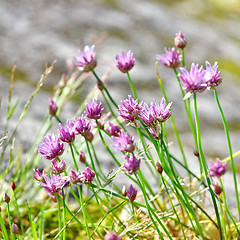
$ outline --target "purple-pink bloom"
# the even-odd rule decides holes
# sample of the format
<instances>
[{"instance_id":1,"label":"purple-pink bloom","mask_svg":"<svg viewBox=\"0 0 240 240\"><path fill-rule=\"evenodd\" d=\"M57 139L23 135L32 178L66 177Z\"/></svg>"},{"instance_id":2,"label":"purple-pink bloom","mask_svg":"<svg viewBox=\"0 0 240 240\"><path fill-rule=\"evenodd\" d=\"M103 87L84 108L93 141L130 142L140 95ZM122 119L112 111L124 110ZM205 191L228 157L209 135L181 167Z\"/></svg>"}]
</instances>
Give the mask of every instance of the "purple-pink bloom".
<instances>
[{"instance_id":1,"label":"purple-pink bloom","mask_svg":"<svg viewBox=\"0 0 240 240\"><path fill-rule=\"evenodd\" d=\"M45 177L47 175L44 169L41 173L41 171L37 169L34 169L34 171L36 175L35 176L33 175L34 178L39 182L45 182L44 176Z\"/></svg>"},{"instance_id":2,"label":"purple-pink bloom","mask_svg":"<svg viewBox=\"0 0 240 240\"><path fill-rule=\"evenodd\" d=\"M84 170L86 171L83 171L81 175L82 175L82 180L83 178L84 183L91 183L93 180L95 176L95 172L94 172L88 167Z\"/></svg>"},{"instance_id":3,"label":"purple-pink bloom","mask_svg":"<svg viewBox=\"0 0 240 240\"><path fill-rule=\"evenodd\" d=\"M65 142L70 143L74 142L75 138L75 133L72 128L68 123L66 127L65 127L61 124L59 124L60 129L59 130L59 137L61 141Z\"/></svg>"},{"instance_id":4,"label":"purple-pink bloom","mask_svg":"<svg viewBox=\"0 0 240 240\"><path fill-rule=\"evenodd\" d=\"M80 172L76 172L72 170L70 174L69 175L69 179L72 185L73 184L82 185L84 183L84 179Z\"/></svg>"},{"instance_id":5,"label":"purple-pink bloom","mask_svg":"<svg viewBox=\"0 0 240 240\"><path fill-rule=\"evenodd\" d=\"M91 71L95 68L97 63L95 58L95 54L94 50L95 46L94 45L90 48L89 46L85 46L84 51L78 51L78 55L76 58L75 56L76 64L79 67L80 71L87 72Z\"/></svg>"},{"instance_id":6,"label":"purple-pink bloom","mask_svg":"<svg viewBox=\"0 0 240 240\"><path fill-rule=\"evenodd\" d=\"M100 118L102 114L103 109L101 104L102 103L98 104L97 99L93 99L95 100L90 100L86 105L86 116L91 119L95 119L95 120Z\"/></svg>"},{"instance_id":7,"label":"purple-pink bloom","mask_svg":"<svg viewBox=\"0 0 240 240\"><path fill-rule=\"evenodd\" d=\"M175 48L169 49L171 48L165 48L165 52L167 53L161 55L157 55L157 60L164 64L165 66L175 69L180 65L181 55L179 55L179 51L175 51Z\"/></svg>"},{"instance_id":8,"label":"purple-pink bloom","mask_svg":"<svg viewBox=\"0 0 240 240\"><path fill-rule=\"evenodd\" d=\"M186 47L187 43L185 36L183 35L181 31L177 34L176 35L176 36L174 40L175 46L181 49L184 49Z\"/></svg>"},{"instance_id":9,"label":"purple-pink bloom","mask_svg":"<svg viewBox=\"0 0 240 240\"><path fill-rule=\"evenodd\" d=\"M127 52L127 54L123 51L122 51L120 56L118 55L117 54L115 58L117 61L117 66L120 71L124 73L127 73L128 72L133 68L135 60L133 57L133 53L130 51Z\"/></svg>"},{"instance_id":10,"label":"purple-pink bloom","mask_svg":"<svg viewBox=\"0 0 240 240\"><path fill-rule=\"evenodd\" d=\"M41 153L46 159L51 160L55 158L56 158L62 154L64 150L63 147L63 143L61 143L59 137L55 135L51 135L44 137L43 142L38 144L38 149L39 153Z\"/></svg>"},{"instance_id":11,"label":"purple-pink bloom","mask_svg":"<svg viewBox=\"0 0 240 240\"><path fill-rule=\"evenodd\" d=\"M104 240L121 240L123 239L119 236L113 231L110 232L104 236Z\"/></svg>"},{"instance_id":12,"label":"purple-pink bloom","mask_svg":"<svg viewBox=\"0 0 240 240\"><path fill-rule=\"evenodd\" d=\"M49 178L46 174L46 176L44 176L45 184L44 182L40 182L40 185L45 189L47 194L56 202L56 195L59 194L57 193L62 194L62 189L67 186L69 185L69 181L62 177L58 175L51 174Z\"/></svg>"},{"instance_id":13,"label":"purple-pink bloom","mask_svg":"<svg viewBox=\"0 0 240 240\"><path fill-rule=\"evenodd\" d=\"M55 102L54 102L52 98L49 98L49 113L51 116L55 116L58 109L58 108Z\"/></svg>"},{"instance_id":14,"label":"purple-pink bloom","mask_svg":"<svg viewBox=\"0 0 240 240\"><path fill-rule=\"evenodd\" d=\"M74 123L73 128L73 129L76 135L77 134L81 134L81 135L86 137L87 135L90 131L91 127L89 121L86 120L83 115L82 116L77 118Z\"/></svg>"},{"instance_id":15,"label":"purple-pink bloom","mask_svg":"<svg viewBox=\"0 0 240 240\"><path fill-rule=\"evenodd\" d=\"M133 152L135 148L134 144L133 137L128 135L127 133L124 133L124 131L121 131L120 135L118 137L114 137L113 135L113 139L115 143L113 146L117 149L116 150L124 152L126 151L127 152Z\"/></svg>"},{"instance_id":16,"label":"purple-pink bloom","mask_svg":"<svg viewBox=\"0 0 240 240\"><path fill-rule=\"evenodd\" d=\"M207 86L206 70L204 70L202 66L199 68L198 69L198 64L195 65L193 62L191 66L190 72L185 68L180 68L180 69L182 73L179 73L178 76L180 78L182 87L184 91L197 92L201 92L205 90Z\"/></svg>"},{"instance_id":17,"label":"purple-pink bloom","mask_svg":"<svg viewBox=\"0 0 240 240\"><path fill-rule=\"evenodd\" d=\"M211 161L210 162L210 167L209 165L210 173L209 172L208 176L213 176L211 177L215 176L219 178L220 177L226 172L226 168L227 162L222 163L219 158L217 158L215 163Z\"/></svg>"},{"instance_id":18,"label":"purple-pink bloom","mask_svg":"<svg viewBox=\"0 0 240 240\"><path fill-rule=\"evenodd\" d=\"M130 174L130 175L136 172L140 167L140 165L141 159L137 159L134 155L131 155L130 157L127 155L125 155L126 162L124 163L123 170L126 174Z\"/></svg>"},{"instance_id":19,"label":"purple-pink bloom","mask_svg":"<svg viewBox=\"0 0 240 240\"><path fill-rule=\"evenodd\" d=\"M57 160L55 159L54 159L50 162L52 162L52 166L50 167L52 171L53 174L58 174L58 175L62 173L66 170L66 163L63 158L59 164L57 164Z\"/></svg>"},{"instance_id":20,"label":"purple-pink bloom","mask_svg":"<svg viewBox=\"0 0 240 240\"><path fill-rule=\"evenodd\" d=\"M208 87L212 88L221 84L222 82L222 78L220 76L220 71L218 71L218 66L216 61L212 67L211 65L207 60L206 63L206 75L207 83Z\"/></svg>"},{"instance_id":21,"label":"purple-pink bloom","mask_svg":"<svg viewBox=\"0 0 240 240\"><path fill-rule=\"evenodd\" d=\"M112 136L118 137L120 135L121 129L119 126L112 124L114 123L109 122L109 128L106 129L107 132Z\"/></svg>"},{"instance_id":22,"label":"purple-pink bloom","mask_svg":"<svg viewBox=\"0 0 240 240\"><path fill-rule=\"evenodd\" d=\"M132 185L130 185L130 187L128 191L127 192L127 196L131 202L135 200L137 195L137 190L132 187Z\"/></svg>"},{"instance_id":23,"label":"purple-pink bloom","mask_svg":"<svg viewBox=\"0 0 240 240\"><path fill-rule=\"evenodd\" d=\"M135 101L129 94L128 99L121 101L122 105L123 106L119 106L119 108L120 116L125 119L125 121L129 122L133 122L135 121L142 110L143 108L143 102L138 103L138 102L137 98Z\"/></svg>"}]
</instances>

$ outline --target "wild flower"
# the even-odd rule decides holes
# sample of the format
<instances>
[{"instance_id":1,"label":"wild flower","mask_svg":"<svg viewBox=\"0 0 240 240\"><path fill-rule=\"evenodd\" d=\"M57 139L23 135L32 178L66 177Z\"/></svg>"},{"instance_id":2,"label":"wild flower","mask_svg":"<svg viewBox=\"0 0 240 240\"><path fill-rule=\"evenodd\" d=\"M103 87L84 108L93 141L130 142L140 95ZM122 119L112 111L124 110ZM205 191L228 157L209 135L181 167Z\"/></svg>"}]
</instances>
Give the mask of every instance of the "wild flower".
<instances>
[{"instance_id":1,"label":"wild flower","mask_svg":"<svg viewBox=\"0 0 240 240\"><path fill-rule=\"evenodd\" d=\"M85 46L84 51L79 50L78 52L78 56L76 58L75 56L76 64L79 68L80 71L87 72L91 71L96 67L97 63L96 59L95 58L95 54L94 50L95 46L94 45L90 48L89 46Z\"/></svg>"},{"instance_id":2,"label":"wild flower","mask_svg":"<svg viewBox=\"0 0 240 240\"><path fill-rule=\"evenodd\" d=\"M118 55L117 54L115 58L117 61L117 66L120 71L124 73L126 73L130 71L134 66L135 60L133 57L133 53L130 51L127 52L127 54L123 51L122 51L120 56Z\"/></svg>"},{"instance_id":3,"label":"wild flower","mask_svg":"<svg viewBox=\"0 0 240 240\"><path fill-rule=\"evenodd\" d=\"M55 135L51 134L53 135L49 135L43 138L43 142L38 144L38 149L39 153L43 155L46 159L51 160L58 157L59 156L64 152L63 143L60 142L59 136Z\"/></svg>"},{"instance_id":4,"label":"wild flower","mask_svg":"<svg viewBox=\"0 0 240 240\"><path fill-rule=\"evenodd\" d=\"M132 187L132 186L131 184L129 190L127 190L127 196L131 202L135 200L137 195L137 190L136 189Z\"/></svg>"},{"instance_id":5,"label":"wild flower","mask_svg":"<svg viewBox=\"0 0 240 240\"><path fill-rule=\"evenodd\" d=\"M141 159L137 159L134 155L131 155L130 157L126 154L125 156L126 162L124 163L123 170L126 174L130 174L130 175L136 172L140 167L140 165Z\"/></svg>"},{"instance_id":6,"label":"wild flower","mask_svg":"<svg viewBox=\"0 0 240 240\"><path fill-rule=\"evenodd\" d=\"M71 127L69 125L65 127L61 124L59 124L60 129L59 130L59 137L61 141L65 142L70 143L74 142L75 138L75 133Z\"/></svg>"},{"instance_id":7,"label":"wild flower","mask_svg":"<svg viewBox=\"0 0 240 240\"><path fill-rule=\"evenodd\" d=\"M82 184L84 183L83 178L80 172L76 172L73 170L72 170L69 175L69 180L71 184L83 185Z\"/></svg>"},{"instance_id":8,"label":"wild flower","mask_svg":"<svg viewBox=\"0 0 240 240\"><path fill-rule=\"evenodd\" d=\"M118 137L114 137L113 135L113 139L115 143L113 146L117 149L116 150L124 152L133 152L135 148L134 144L133 137L128 135L127 133L124 133L124 131L121 131L120 135Z\"/></svg>"},{"instance_id":9,"label":"wild flower","mask_svg":"<svg viewBox=\"0 0 240 240\"><path fill-rule=\"evenodd\" d=\"M109 122L109 128L106 129L106 130L111 136L115 136L118 137L121 131L121 128L119 126L112 124L114 123Z\"/></svg>"},{"instance_id":10,"label":"wild flower","mask_svg":"<svg viewBox=\"0 0 240 240\"><path fill-rule=\"evenodd\" d=\"M47 175L44 169L41 173L41 171L37 169L34 169L34 171L36 175L34 176L33 176L38 182L43 181L41 182L45 182L45 178L43 178Z\"/></svg>"},{"instance_id":11,"label":"wild flower","mask_svg":"<svg viewBox=\"0 0 240 240\"><path fill-rule=\"evenodd\" d=\"M142 110L143 108L143 102L138 103L138 102L137 98L135 101L129 94L128 99L121 101L122 105L122 107L120 104L119 108L120 116L127 122L133 122L135 121Z\"/></svg>"},{"instance_id":12,"label":"wild flower","mask_svg":"<svg viewBox=\"0 0 240 240\"><path fill-rule=\"evenodd\" d=\"M175 69L180 65L181 55L179 55L179 51L175 51L175 48L165 48L165 52L167 53L161 55L157 55L157 60L165 65L165 66Z\"/></svg>"},{"instance_id":13,"label":"wild flower","mask_svg":"<svg viewBox=\"0 0 240 240\"><path fill-rule=\"evenodd\" d=\"M182 72L178 74L179 79L180 77L181 82L180 82L184 91L191 92L201 92L205 90L207 86L206 70L204 70L202 66L199 68L198 69L198 64L195 65L193 62L191 66L190 72L185 68L180 68L181 71Z\"/></svg>"},{"instance_id":14,"label":"wild flower","mask_svg":"<svg viewBox=\"0 0 240 240\"><path fill-rule=\"evenodd\" d=\"M51 116L55 116L58 109L58 108L55 102L54 102L52 98L49 98L49 113Z\"/></svg>"},{"instance_id":15,"label":"wild flower","mask_svg":"<svg viewBox=\"0 0 240 240\"><path fill-rule=\"evenodd\" d=\"M121 240L123 239L119 236L113 231L110 232L104 236L104 240Z\"/></svg>"},{"instance_id":16,"label":"wild flower","mask_svg":"<svg viewBox=\"0 0 240 240\"><path fill-rule=\"evenodd\" d=\"M75 134L81 134L81 135L86 137L87 135L90 131L91 127L89 121L87 121L83 115L82 116L77 118L74 123L73 128L73 129L75 132Z\"/></svg>"},{"instance_id":17,"label":"wild flower","mask_svg":"<svg viewBox=\"0 0 240 240\"><path fill-rule=\"evenodd\" d=\"M50 167L52 171L53 174L58 174L58 175L62 173L66 170L66 163L63 158L59 164L57 164L57 160L55 159L54 159L50 162L52 162L52 166Z\"/></svg>"},{"instance_id":18,"label":"wild flower","mask_svg":"<svg viewBox=\"0 0 240 240\"><path fill-rule=\"evenodd\" d=\"M218 157L216 160L216 162L210 161L210 167L209 165L210 174L209 172L208 176L213 176L211 177L215 176L219 178L220 177L226 172L226 168L227 162L222 163Z\"/></svg>"},{"instance_id":19,"label":"wild flower","mask_svg":"<svg viewBox=\"0 0 240 240\"><path fill-rule=\"evenodd\" d=\"M82 176L84 183L91 183L93 180L95 176L95 172L94 172L88 167L82 172Z\"/></svg>"},{"instance_id":20,"label":"wild flower","mask_svg":"<svg viewBox=\"0 0 240 240\"><path fill-rule=\"evenodd\" d=\"M51 197L56 203L56 196L58 193L62 195L62 189L70 184L68 180L67 179L60 176L59 175L51 174L49 178L46 174L44 177L45 182L39 182L40 184L45 190L49 197Z\"/></svg>"},{"instance_id":21,"label":"wild flower","mask_svg":"<svg viewBox=\"0 0 240 240\"><path fill-rule=\"evenodd\" d=\"M210 88L212 88L221 84L222 82L222 78L220 76L220 71L218 71L218 66L216 61L212 67L211 65L207 60L206 63L206 72L207 86Z\"/></svg>"},{"instance_id":22,"label":"wild flower","mask_svg":"<svg viewBox=\"0 0 240 240\"><path fill-rule=\"evenodd\" d=\"M90 100L86 105L86 112L85 112L87 117L91 119L95 119L95 120L100 118L102 114L103 109L100 102L100 104L98 104L97 99L93 99L95 100Z\"/></svg>"},{"instance_id":23,"label":"wild flower","mask_svg":"<svg viewBox=\"0 0 240 240\"><path fill-rule=\"evenodd\" d=\"M184 49L186 47L187 43L185 36L183 35L181 31L177 34L176 35L176 36L174 40L175 45L177 48Z\"/></svg>"}]
</instances>

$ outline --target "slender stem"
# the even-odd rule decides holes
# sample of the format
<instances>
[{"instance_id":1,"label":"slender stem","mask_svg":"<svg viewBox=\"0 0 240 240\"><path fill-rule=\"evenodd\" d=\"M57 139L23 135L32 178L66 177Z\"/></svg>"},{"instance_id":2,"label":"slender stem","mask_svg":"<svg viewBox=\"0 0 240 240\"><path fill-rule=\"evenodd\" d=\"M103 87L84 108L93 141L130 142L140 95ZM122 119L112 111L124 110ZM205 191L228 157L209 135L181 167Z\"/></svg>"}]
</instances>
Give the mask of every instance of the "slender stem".
<instances>
[{"instance_id":1,"label":"slender stem","mask_svg":"<svg viewBox=\"0 0 240 240\"><path fill-rule=\"evenodd\" d=\"M58 204L58 217L59 231L61 231L62 227L62 222L61 211L61 207L59 197L57 194L56 197Z\"/></svg>"},{"instance_id":2,"label":"slender stem","mask_svg":"<svg viewBox=\"0 0 240 240\"><path fill-rule=\"evenodd\" d=\"M71 151L72 156L75 166L76 170L78 171L79 170L76 160L75 155L73 150L73 146L72 143L69 143L69 144Z\"/></svg>"},{"instance_id":3,"label":"slender stem","mask_svg":"<svg viewBox=\"0 0 240 240\"><path fill-rule=\"evenodd\" d=\"M225 215L223 211L223 208L220 196L218 197L219 199L220 213L221 214L222 226L224 234L225 239L227 239L227 232L225 220Z\"/></svg>"},{"instance_id":4,"label":"slender stem","mask_svg":"<svg viewBox=\"0 0 240 240\"><path fill-rule=\"evenodd\" d=\"M199 119L198 115L197 106L197 102L196 93L193 93L194 101L194 110L196 126L197 137L199 154L200 154L200 158L203 168L207 182L211 196L215 211L217 219L219 230L220 235L220 239L223 240L223 238L221 224L220 218L216 201L214 193L211 187L211 183L209 178L208 176L208 172L206 163L202 148L201 141L201 135Z\"/></svg>"},{"instance_id":5,"label":"slender stem","mask_svg":"<svg viewBox=\"0 0 240 240\"><path fill-rule=\"evenodd\" d=\"M130 76L129 72L127 72L127 74L131 88L135 98L136 100L138 97L136 91Z\"/></svg>"},{"instance_id":6,"label":"slender stem","mask_svg":"<svg viewBox=\"0 0 240 240\"><path fill-rule=\"evenodd\" d=\"M23 235L24 231L24 230L22 222L21 214L20 213L18 204L16 195L15 190L13 192L14 196L15 204L17 211L20 223L21 232Z\"/></svg>"},{"instance_id":7,"label":"slender stem","mask_svg":"<svg viewBox=\"0 0 240 240\"><path fill-rule=\"evenodd\" d=\"M15 236L11 229L12 225L11 218L10 208L9 203L7 203L8 215L9 222L9 226L12 238L13 239L15 240Z\"/></svg>"},{"instance_id":8,"label":"slender stem","mask_svg":"<svg viewBox=\"0 0 240 240\"><path fill-rule=\"evenodd\" d=\"M182 51L182 66L185 67L185 58L184 49L182 49L181 53Z\"/></svg>"},{"instance_id":9,"label":"slender stem","mask_svg":"<svg viewBox=\"0 0 240 240\"><path fill-rule=\"evenodd\" d=\"M3 220L1 213L0 211L0 223L2 234L3 234L4 240L9 240L8 234L6 228L6 227Z\"/></svg>"},{"instance_id":10,"label":"slender stem","mask_svg":"<svg viewBox=\"0 0 240 240\"><path fill-rule=\"evenodd\" d=\"M240 204L238 191L238 187L236 173L235 166L233 158L232 148L230 139L229 132L227 124L224 113L223 112L221 105L219 101L217 91L215 86L214 88L214 92L217 104L221 115L225 131L225 132L227 139L228 144L229 152L231 163L231 168L232 168L234 184L235 188L235 192L237 204L239 220L240 220Z\"/></svg>"},{"instance_id":11,"label":"slender stem","mask_svg":"<svg viewBox=\"0 0 240 240\"><path fill-rule=\"evenodd\" d=\"M66 226L65 228L66 224L66 209L65 205L66 207L65 198L64 189L62 189L62 195L63 209L63 229L64 227L63 232L63 240L67 239L66 238Z\"/></svg>"}]
</instances>

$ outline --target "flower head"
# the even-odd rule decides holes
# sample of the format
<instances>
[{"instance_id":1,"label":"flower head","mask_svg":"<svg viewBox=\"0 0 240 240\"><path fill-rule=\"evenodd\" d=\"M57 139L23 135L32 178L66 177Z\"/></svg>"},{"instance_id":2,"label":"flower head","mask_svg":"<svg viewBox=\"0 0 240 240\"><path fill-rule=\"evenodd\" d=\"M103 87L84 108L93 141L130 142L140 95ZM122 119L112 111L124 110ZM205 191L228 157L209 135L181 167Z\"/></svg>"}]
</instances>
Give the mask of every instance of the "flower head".
<instances>
[{"instance_id":1,"label":"flower head","mask_svg":"<svg viewBox=\"0 0 240 240\"><path fill-rule=\"evenodd\" d=\"M143 108L143 102L138 103L138 102L137 98L135 101L129 94L128 99L121 101L122 105L123 106L119 106L119 109L120 115L125 121L129 122L133 122L135 121L142 110Z\"/></svg>"},{"instance_id":2,"label":"flower head","mask_svg":"<svg viewBox=\"0 0 240 240\"><path fill-rule=\"evenodd\" d=\"M210 173L209 172L208 176L215 176L219 178L220 177L226 172L226 168L227 162L222 163L219 158L217 158L215 163L211 161L210 162L210 167L209 165Z\"/></svg>"},{"instance_id":3,"label":"flower head","mask_svg":"<svg viewBox=\"0 0 240 240\"><path fill-rule=\"evenodd\" d=\"M99 119L101 117L103 109L100 102L100 104L98 104L97 99L93 99L95 100L90 100L86 105L86 116L91 119Z\"/></svg>"},{"instance_id":4,"label":"flower head","mask_svg":"<svg viewBox=\"0 0 240 240\"><path fill-rule=\"evenodd\" d=\"M68 180L67 179L60 176L59 175L51 174L49 178L47 175L45 176L44 177L45 182L40 182L40 185L45 189L47 194L55 201L56 201L56 195L59 194L57 193L62 194L62 189L70 184Z\"/></svg>"},{"instance_id":5,"label":"flower head","mask_svg":"<svg viewBox=\"0 0 240 240\"><path fill-rule=\"evenodd\" d=\"M114 146L116 149L116 150L124 152L124 151L129 152L133 152L135 148L134 144L133 137L128 135L128 134L123 132L122 130L120 134L118 137L113 137L114 142L115 142Z\"/></svg>"},{"instance_id":6,"label":"flower head","mask_svg":"<svg viewBox=\"0 0 240 240\"><path fill-rule=\"evenodd\" d=\"M114 136L118 137L121 131L121 128L119 126L112 124L114 123L109 122L109 128L106 129L106 131L110 134L112 135L110 136Z\"/></svg>"},{"instance_id":7,"label":"flower head","mask_svg":"<svg viewBox=\"0 0 240 240\"><path fill-rule=\"evenodd\" d=\"M180 68L180 69L182 73L179 73L178 76L180 78L182 87L184 91L197 92L201 92L205 90L207 86L206 72L203 68L202 65L199 69L197 64L192 63L191 68L189 73L186 68Z\"/></svg>"},{"instance_id":8,"label":"flower head","mask_svg":"<svg viewBox=\"0 0 240 240\"><path fill-rule=\"evenodd\" d=\"M51 97L50 99L49 97L49 112L51 116L55 116L58 108L56 104Z\"/></svg>"},{"instance_id":9,"label":"flower head","mask_svg":"<svg viewBox=\"0 0 240 240\"><path fill-rule=\"evenodd\" d=\"M166 66L171 68L175 69L180 65L181 55L179 55L179 51L175 51L175 48L169 49L171 48L165 48L165 52L167 53L161 55L157 55L157 59Z\"/></svg>"},{"instance_id":10,"label":"flower head","mask_svg":"<svg viewBox=\"0 0 240 240\"><path fill-rule=\"evenodd\" d=\"M85 119L83 115L82 116L76 119L73 126L73 130L75 131L75 134L81 134L81 135L86 137L87 135L90 131L91 127L89 122Z\"/></svg>"},{"instance_id":11,"label":"flower head","mask_svg":"<svg viewBox=\"0 0 240 240\"><path fill-rule=\"evenodd\" d=\"M72 128L68 123L66 127L65 127L61 124L59 124L60 129L59 130L59 137L61 141L65 142L70 143L74 142L75 138L75 133Z\"/></svg>"},{"instance_id":12,"label":"flower head","mask_svg":"<svg viewBox=\"0 0 240 240\"><path fill-rule=\"evenodd\" d=\"M130 185L130 187L128 191L127 192L127 196L131 202L135 200L137 195L137 190L132 187L132 185Z\"/></svg>"},{"instance_id":13,"label":"flower head","mask_svg":"<svg viewBox=\"0 0 240 240\"><path fill-rule=\"evenodd\" d=\"M118 55L117 54L115 58L117 61L117 66L120 71L124 73L127 73L128 72L133 68L135 60L133 57L133 53L130 51L127 52L127 54L123 51L122 51L120 56Z\"/></svg>"},{"instance_id":14,"label":"flower head","mask_svg":"<svg viewBox=\"0 0 240 240\"><path fill-rule=\"evenodd\" d=\"M123 239L119 236L113 231L110 232L104 236L104 240L121 240Z\"/></svg>"},{"instance_id":15,"label":"flower head","mask_svg":"<svg viewBox=\"0 0 240 240\"><path fill-rule=\"evenodd\" d=\"M60 140L58 136L54 135L51 135L44 137L43 142L38 144L38 149L39 153L41 153L46 159L51 160L59 156L63 153L64 149L63 148L63 143L60 143Z\"/></svg>"},{"instance_id":16,"label":"flower head","mask_svg":"<svg viewBox=\"0 0 240 240\"><path fill-rule=\"evenodd\" d=\"M206 63L206 75L207 83L208 87L212 88L221 84L222 82L222 78L220 76L220 71L218 71L218 66L216 61L212 67L211 65L207 60Z\"/></svg>"},{"instance_id":17,"label":"flower head","mask_svg":"<svg viewBox=\"0 0 240 240\"><path fill-rule=\"evenodd\" d=\"M34 169L34 171L36 175L32 177L34 177L39 183L40 181L45 182L44 176L45 177L47 175L44 169L41 173L41 171L37 169Z\"/></svg>"},{"instance_id":18,"label":"flower head","mask_svg":"<svg viewBox=\"0 0 240 240\"><path fill-rule=\"evenodd\" d=\"M134 173L139 169L140 165L141 159L137 159L135 156L131 155L130 157L127 155L125 155L126 162L124 164L123 170L126 174L130 174L130 175Z\"/></svg>"},{"instance_id":19,"label":"flower head","mask_svg":"<svg viewBox=\"0 0 240 240\"><path fill-rule=\"evenodd\" d=\"M95 176L95 172L93 172L88 166L85 170L85 171L82 172L82 176L84 183L91 183L93 180Z\"/></svg>"},{"instance_id":20,"label":"flower head","mask_svg":"<svg viewBox=\"0 0 240 240\"><path fill-rule=\"evenodd\" d=\"M184 49L186 47L187 43L187 42L184 35L183 35L181 31L177 34L176 35L176 36L174 40L175 46L181 49Z\"/></svg>"},{"instance_id":21,"label":"flower head","mask_svg":"<svg viewBox=\"0 0 240 240\"><path fill-rule=\"evenodd\" d=\"M80 172L76 172L72 170L70 174L69 175L69 179L72 185L73 184L82 185L84 183L83 178Z\"/></svg>"},{"instance_id":22,"label":"flower head","mask_svg":"<svg viewBox=\"0 0 240 240\"><path fill-rule=\"evenodd\" d=\"M89 46L85 46L84 51L78 51L78 55L76 58L75 56L76 64L79 67L80 71L87 72L91 71L95 68L97 63L95 58L95 54L94 50L95 46L94 45L90 48Z\"/></svg>"},{"instance_id":23,"label":"flower head","mask_svg":"<svg viewBox=\"0 0 240 240\"><path fill-rule=\"evenodd\" d=\"M59 174L63 173L66 169L66 162L62 159L60 163L58 164L57 165L57 161L58 160L54 159L52 161L52 166L50 167L52 171L53 174Z\"/></svg>"}]
</instances>

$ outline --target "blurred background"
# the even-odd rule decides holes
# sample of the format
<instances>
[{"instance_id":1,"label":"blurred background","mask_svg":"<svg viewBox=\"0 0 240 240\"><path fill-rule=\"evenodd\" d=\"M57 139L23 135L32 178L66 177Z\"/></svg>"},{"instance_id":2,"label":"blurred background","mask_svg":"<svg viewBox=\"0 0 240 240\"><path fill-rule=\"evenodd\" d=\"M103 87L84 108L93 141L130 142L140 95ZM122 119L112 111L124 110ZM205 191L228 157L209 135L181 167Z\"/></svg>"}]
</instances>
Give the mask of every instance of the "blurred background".
<instances>
[{"instance_id":1,"label":"blurred background","mask_svg":"<svg viewBox=\"0 0 240 240\"><path fill-rule=\"evenodd\" d=\"M4 123L11 70L15 61L17 65L16 80L13 97L17 99L20 95L20 108L23 107L45 68L45 63L57 60L53 73L49 76L42 91L35 97L28 116L23 122L20 128L24 132L18 131L16 136L17 142L22 144L23 148L27 149L31 141L32 133L39 129L43 117L48 107L48 97L52 95L53 89L67 69L66 61L76 56L77 50L86 45L96 45L96 53L98 64L96 71L100 76L111 68L111 72L107 81L109 91L116 99L117 103L131 94L126 75L122 74L114 65L115 61L115 55L123 51L133 50L136 65L130 73L140 98L148 102L162 99L162 94L157 81L155 69L156 55L164 53L164 47L174 47L174 36L181 30L186 37L188 44L185 50L186 65L189 69L192 62L204 65L207 59L211 64L218 61L223 83L218 88L219 97L229 125L234 153L240 149L240 96L240 0L187 0L183 1L165 0L65 0L43 0L39 1L25 0L0 0L0 94L2 100L0 130ZM227 144L219 113L212 90L199 94L199 107L203 139L203 148L209 159L217 157L224 158L228 156ZM159 71L168 95L169 100L173 102L172 109L183 142L191 158L194 150L192 140L185 114L178 85L173 71L159 64ZM83 91L81 96L65 106L63 116L64 120L72 117L88 92L97 82L91 75L84 83ZM9 132L14 125L14 119L9 127ZM240 162L239 156L235 162ZM16 113L16 118L20 117Z\"/></svg>"}]
</instances>

